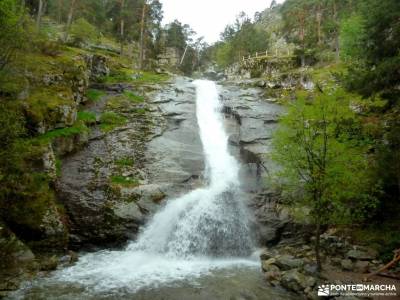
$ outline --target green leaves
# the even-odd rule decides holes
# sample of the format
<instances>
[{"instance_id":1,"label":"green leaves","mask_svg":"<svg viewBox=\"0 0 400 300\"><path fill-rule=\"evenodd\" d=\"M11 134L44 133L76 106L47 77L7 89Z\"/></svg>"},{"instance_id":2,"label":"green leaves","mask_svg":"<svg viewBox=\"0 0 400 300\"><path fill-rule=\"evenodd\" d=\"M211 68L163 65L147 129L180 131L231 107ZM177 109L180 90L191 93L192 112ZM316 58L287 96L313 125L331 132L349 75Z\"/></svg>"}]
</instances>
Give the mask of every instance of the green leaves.
<instances>
[{"instance_id":1,"label":"green leaves","mask_svg":"<svg viewBox=\"0 0 400 300\"><path fill-rule=\"evenodd\" d=\"M350 100L341 89L327 94L319 94L315 96L304 94L299 94L296 102L288 104L288 113L280 120L279 127L274 136L272 159L276 161L281 168L275 174L283 189L289 195L294 196L295 200L304 203L311 208L311 215L323 222L346 222L350 220L358 220L365 216L365 212L376 204L374 194L376 187L368 170L370 163L367 154L367 146L356 139L354 133L354 127L358 128L359 120L350 105Z\"/></svg>"}]
</instances>

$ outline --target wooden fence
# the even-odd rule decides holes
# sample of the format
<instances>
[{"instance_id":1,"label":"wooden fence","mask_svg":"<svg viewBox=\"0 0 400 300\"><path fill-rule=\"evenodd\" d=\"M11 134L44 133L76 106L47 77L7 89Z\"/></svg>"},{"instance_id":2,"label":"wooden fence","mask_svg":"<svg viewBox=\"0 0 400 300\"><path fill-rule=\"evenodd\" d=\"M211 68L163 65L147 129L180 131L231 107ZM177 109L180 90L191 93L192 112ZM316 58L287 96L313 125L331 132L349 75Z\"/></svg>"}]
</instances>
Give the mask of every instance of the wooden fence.
<instances>
[{"instance_id":1,"label":"wooden fence","mask_svg":"<svg viewBox=\"0 0 400 300\"><path fill-rule=\"evenodd\" d=\"M277 49L274 51L268 51L268 50L261 52L256 52L255 55L251 56L252 55L247 56L243 56L242 61L255 60L269 59L284 58L290 58L294 57L293 53L288 49L285 51L281 51Z\"/></svg>"}]
</instances>

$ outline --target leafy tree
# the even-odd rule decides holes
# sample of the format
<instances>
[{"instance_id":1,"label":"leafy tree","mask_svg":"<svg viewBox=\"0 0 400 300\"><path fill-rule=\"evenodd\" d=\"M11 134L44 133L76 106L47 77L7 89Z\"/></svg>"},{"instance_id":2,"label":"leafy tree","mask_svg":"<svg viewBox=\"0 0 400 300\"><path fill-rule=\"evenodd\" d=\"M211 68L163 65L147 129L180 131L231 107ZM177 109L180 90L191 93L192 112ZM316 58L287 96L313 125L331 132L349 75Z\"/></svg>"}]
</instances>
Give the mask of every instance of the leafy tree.
<instances>
[{"instance_id":1,"label":"leafy tree","mask_svg":"<svg viewBox=\"0 0 400 300\"><path fill-rule=\"evenodd\" d=\"M355 14L348 18L343 20L341 24L340 33L340 39L341 55L344 61L348 61L357 60L362 56L363 46L363 39L365 38L365 34L364 23L363 18L359 15Z\"/></svg>"},{"instance_id":2,"label":"leafy tree","mask_svg":"<svg viewBox=\"0 0 400 300\"><path fill-rule=\"evenodd\" d=\"M15 56L17 52L21 47L24 43L25 37L25 32L23 27L24 21L24 12L23 7L19 6L19 1L15 0L1 0L0 5L0 71L6 67Z\"/></svg>"},{"instance_id":3,"label":"leafy tree","mask_svg":"<svg viewBox=\"0 0 400 300\"><path fill-rule=\"evenodd\" d=\"M96 41L98 37L98 33L96 28L83 18L80 18L74 22L71 27L70 32L72 40L72 41L75 45L79 45L91 43Z\"/></svg>"},{"instance_id":4,"label":"leafy tree","mask_svg":"<svg viewBox=\"0 0 400 300\"><path fill-rule=\"evenodd\" d=\"M367 0L360 3L360 15L363 20L365 34L360 42L359 64L351 66L350 70L350 74L347 79L348 87L361 93L366 96L381 92L388 98L397 101L400 93L396 87L400 84L400 74L398 71L400 68L400 27L399 23L400 15L400 2L396 0L388 0L384 1L374 0Z\"/></svg>"},{"instance_id":5,"label":"leafy tree","mask_svg":"<svg viewBox=\"0 0 400 300\"><path fill-rule=\"evenodd\" d=\"M225 67L239 60L244 56L251 55L257 52L265 51L268 47L270 38L269 33L260 26L256 26L256 22L252 22L250 18L245 13L241 13L236 19L233 25L226 26L224 32L221 33L221 37L222 41L218 43L214 46L214 53L217 64L222 67Z\"/></svg>"},{"instance_id":6,"label":"leafy tree","mask_svg":"<svg viewBox=\"0 0 400 300\"><path fill-rule=\"evenodd\" d=\"M316 227L316 238L315 249L318 268L321 269L319 242L322 225L343 223L344 222L361 220L371 208L375 207L376 201L373 196L376 187L368 171L370 163L366 154L368 149L365 145L356 139L354 133L359 126L359 121L350 107L349 100L341 90L328 94L319 94L312 100L303 95L299 95L297 100L289 105L287 114L280 120L279 127L274 136L272 158L280 165L280 170L275 173L279 178L283 178L280 183L283 190L292 200L306 205L310 210L310 216Z\"/></svg>"}]
</instances>

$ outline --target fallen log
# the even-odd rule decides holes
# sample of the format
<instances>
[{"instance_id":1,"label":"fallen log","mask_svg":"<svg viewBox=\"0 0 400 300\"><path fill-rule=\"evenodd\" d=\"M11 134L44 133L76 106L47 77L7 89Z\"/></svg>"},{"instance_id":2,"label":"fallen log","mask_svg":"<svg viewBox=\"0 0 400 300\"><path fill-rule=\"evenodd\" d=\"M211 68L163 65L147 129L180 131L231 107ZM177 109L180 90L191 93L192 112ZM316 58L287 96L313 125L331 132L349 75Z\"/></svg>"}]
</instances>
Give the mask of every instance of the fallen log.
<instances>
[{"instance_id":1,"label":"fallen log","mask_svg":"<svg viewBox=\"0 0 400 300\"><path fill-rule=\"evenodd\" d=\"M399 261L400 263L400 249L399 249L392 251L394 252L394 256L392 260L393 261L391 261L376 271L369 274L362 280L367 281L373 276L377 276L375 275L382 276L384 275L379 273L381 273L386 270L387 270L393 266L395 266ZM386 273L386 277L388 277Z\"/></svg>"}]
</instances>

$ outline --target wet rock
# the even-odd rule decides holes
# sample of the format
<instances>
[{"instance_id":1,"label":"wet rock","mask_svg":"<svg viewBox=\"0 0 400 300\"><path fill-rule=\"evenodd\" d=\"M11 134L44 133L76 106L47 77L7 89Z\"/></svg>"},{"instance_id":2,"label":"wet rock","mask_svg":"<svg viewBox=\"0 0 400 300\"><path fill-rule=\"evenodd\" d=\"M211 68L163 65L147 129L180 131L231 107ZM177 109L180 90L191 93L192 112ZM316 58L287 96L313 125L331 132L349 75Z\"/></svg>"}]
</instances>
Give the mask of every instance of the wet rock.
<instances>
[{"instance_id":1,"label":"wet rock","mask_svg":"<svg viewBox=\"0 0 400 300\"><path fill-rule=\"evenodd\" d=\"M30 264L34 263L35 257L31 250L20 240L16 236L6 225L0 222L0 265L4 268L11 265Z\"/></svg>"},{"instance_id":2,"label":"wet rock","mask_svg":"<svg viewBox=\"0 0 400 300\"><path fill-rule=\"evenodd\" d=\"M354 271L357 272L364 273L368 273L370 269L370 263L367 261L356 261L354 264Z\"/></svg>"},{"instance_id":3,"label":"wet rock","mask_svg":"<svg viewBox=\"0 0 400 300\"><path fill-rule=\"evenodd\" d=\"M109 67L108 66L107 58L104 56L96 54L92 55L87 55L86 54L85 59L87 66L90 71L90 80L95 81L102 77L109 75L110 71Z\"/></svg>"},{"instance_id":4,"label":"wet rock","mask_svg":"<svg viewBox=\"0 0 400 300\"><path fill-rule=\"evenodd\" d=\"M267 249L266 249L262 251L260 255L260 259L263 260L267 260L275 256L274 255L274 254Z\"/></svg>"},{"instance_id":5,"label":"wet rock","mask_svg":"<svg viewBox=\"0 0 400 300\"><path fill-rule=\"evenodd\" d=\"M267 271L264 275L267 281L271 284L275 286L278 285L280 280L281 280L282 274L279 270L270 270L272 271Z\"/></svg>"},{"instance_id":6,"label":"wet rock","mask_svg":"<svg viewBox=\"0 0 400 300\"><path fill-rule=\"evenodd\" d=\"M139 224L143 222L144 217L138 205L134 202L129 202L131 203L116 203L112 208L116 216L126 220L130 220Z\"/></svg>"},{"instance_id":7,"label":"wet rock","mask_svg":"<svg viewBox=\"0 0 400 300\"><path fill-rule=\"evenodd\" d=\"M356 249L352 249L346 253L346 257L351 258L349 259L364 260L372 260L376 258L378 254L375 250L371 249L366 249L360 250Z\"/></svg>"},{"instance_id":8,"label":"wet rock","mask_svg":"<svg viewBox=\"0 0 400 300\"><path fill-rule=\"evenodd\" d=\"M85 145L88 143L89 139L89 135L88 131L82 131L82 132L68 136L62 136L54 138L52 142L52 149L53 147L55 153L59 156L64 156L67 154L75 152L79 150Z\"/></svg>"},{"instance_id":9,"label":"wet rock","mask_svg":"<svg viewBox=\"0 0 400 300\"><path fill-rule=\"evenodd\" d=\"M303 268L303 273L310 276L317 277L320 275L318 271L318 268L316 264L305 264Z\"/></svg>"},{"instance_id":10,"label":"wet rock","mask_svg":"<svg viewBox=\"0 0 400 300\"><path fill-rule=\"evenodd\" d=\"M304 265L304 261L302 259L296 258L291 255L283 255L279 256L276 256L275 259L276 260L275 264L280 268L283 270L288 270L301 267Z\"/></svg>"},{"instance_id":11,"label":"wet rock","mask_svg":"<svg viewBox=\"0 0 400 300\"><path fill-rule=\"evenodd\" d=\"M341 260L340 264L343 270L348 271L354 270L353 269L353 262L349 259L344 259L342 260Z\"/></svg>"},{"instance_id":12,"label":"wet rock","mask_svg":"<svg viewBox=\"0 0 400 300\"><path fill-rule=\"evenodd\" d=\"M262 261L262 269L264 272L273 271L278 271L280 270L278 266L276 264L276 259L274 258L270 258L270 259Z\"/></svg>"},{"instance_id":13,"label":"wet rock","mask_svg":"<svg viewBox=\"0 0 400 300\"><path fill-rule=\"evenodd\" d=\"M78 256L76 252L69 250L67 254L59 258L58 263L61 265L69 265L74 263L78 261Z\"/></svg>"},{"instance_id":14,"label":"wet rock","mask_svg":"<svg viewBox=\"0 0 400 300\"><path fill-rule=\"evenodd\" d=\"M59 260L57 257L58 256L52 256L48 257L45 257L41 258L40 265L40 270L45 271L49 271L56 270L58 266Z\"/></svg>"},{"instance_id":15,"label":"wet rock","mask_svg":"<svg viewBox=\"0 0 400 300\"><path fill-rule=\"evenodd\" d=\"M297 293L302 293L306 288L313 287L316 283L316 279L310 276L307 276L301 273L296 269L295 269L284 272L282 275L281 281L280 282L282 286L288 289Z\"/></svg>"}]
</instances>

